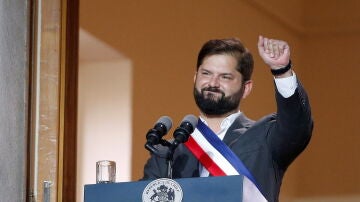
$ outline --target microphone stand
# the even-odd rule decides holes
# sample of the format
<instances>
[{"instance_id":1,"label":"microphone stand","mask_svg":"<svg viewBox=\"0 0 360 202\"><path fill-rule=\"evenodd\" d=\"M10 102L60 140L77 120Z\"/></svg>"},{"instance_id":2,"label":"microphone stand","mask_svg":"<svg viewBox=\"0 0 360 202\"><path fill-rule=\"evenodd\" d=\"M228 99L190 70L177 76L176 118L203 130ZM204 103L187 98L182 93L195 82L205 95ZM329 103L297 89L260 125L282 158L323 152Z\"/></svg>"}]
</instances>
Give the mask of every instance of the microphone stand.
<instances>
[{"instance_id":1,"label":"microphone stand","mask_svg":"<svg viewBox=\"0 0 360 202\"><path fill-rule=\"evenodd\" d=\"M171 179L173 178L172 173L173 156L172 152L167 153L169 154L168 158L166 159L167 165L167 178Z\"/></svg>"},{"instance_id":2,"label":"microphone stand","mask_svg":"<svg viewBox=\"0 0 360 202\"><path fill-rule=\"evenodd\" d=\"M176 148L179 144L177 140L176 139L171 143L173 144L170 144L168 148L169 148L167 159L166 158L167 164L167 172L168 178L172 179L172 171L173 159L173 155Z\"/></svg>"},{"instance_id":3,"label":"microphone stand","mask_svg":"<svg viewBox=\"0 0 360 202\"><path fill-rule=\"evenodd\" d=\"M168 148L168 151L164 153L165 152L161 152L156 148L152 144L148 143L145 144L145 148L151 152L152 153L161 158L165 158L166 159L167 167L167 178L173 179L172 172L173 158L174 152L179 143L177 140L174 140L172 144L168 141L161 139L159 143L163 146L164 146Z\"/></svg>"}]
</instances>

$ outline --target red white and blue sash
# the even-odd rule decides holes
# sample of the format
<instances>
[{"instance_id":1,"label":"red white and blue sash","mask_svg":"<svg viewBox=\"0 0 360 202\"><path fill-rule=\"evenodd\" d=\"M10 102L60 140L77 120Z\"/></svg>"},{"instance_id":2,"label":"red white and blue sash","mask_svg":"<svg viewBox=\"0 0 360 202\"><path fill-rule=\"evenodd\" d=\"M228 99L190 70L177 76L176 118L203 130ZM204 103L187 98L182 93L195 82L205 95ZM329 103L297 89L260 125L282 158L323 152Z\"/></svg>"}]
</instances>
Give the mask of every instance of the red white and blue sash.
<instances>
[{"instance_id":1,"label":"red white and blue sash","mask_svg":"<svg viewBox=\"0 0 360 202\"><path fill-rule=\"evenodd\" d=\"M244 186L250 187L251 191L249 192L253 193L255 188L255 195L261 195L259 196L255 196L258 200L258 197L262 199L261 201L266 201L266 200L261 193L259 187L256 182L252 175L242 162L236 155L206 124L204 124L199 118L197 127L191 135L185 145L208 171L211 175L216 176L243 175L244 176ZM252 196L246 196L251 198L254 199ZM244 190L244 194L247 192ZM246 200L249 201L254 201L252 200Z\"/></svg>"}]
</instances>

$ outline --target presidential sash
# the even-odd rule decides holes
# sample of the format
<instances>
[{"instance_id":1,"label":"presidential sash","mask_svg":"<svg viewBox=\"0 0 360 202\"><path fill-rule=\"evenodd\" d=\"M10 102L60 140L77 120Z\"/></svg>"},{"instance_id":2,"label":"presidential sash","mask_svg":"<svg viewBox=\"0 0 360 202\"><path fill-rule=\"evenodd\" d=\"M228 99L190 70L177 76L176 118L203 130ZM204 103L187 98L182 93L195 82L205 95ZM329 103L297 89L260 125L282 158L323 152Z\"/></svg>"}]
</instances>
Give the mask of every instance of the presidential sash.
<instances>
[{"instance_id":1,"label":"presidential sash","mask_svg":"<svg viewBox=\"0 0 360 202\"><path fill-rule=\"evenodd\" d=\"M260 188L256 182L255 179L243 163L236 155L206 124L204 124L199 118L197 127L191 135L185 145L194 155L200 162L209 172L213 176L244 175L244 201L267 201L260 192Z\"/></svg>"}]
</instances>

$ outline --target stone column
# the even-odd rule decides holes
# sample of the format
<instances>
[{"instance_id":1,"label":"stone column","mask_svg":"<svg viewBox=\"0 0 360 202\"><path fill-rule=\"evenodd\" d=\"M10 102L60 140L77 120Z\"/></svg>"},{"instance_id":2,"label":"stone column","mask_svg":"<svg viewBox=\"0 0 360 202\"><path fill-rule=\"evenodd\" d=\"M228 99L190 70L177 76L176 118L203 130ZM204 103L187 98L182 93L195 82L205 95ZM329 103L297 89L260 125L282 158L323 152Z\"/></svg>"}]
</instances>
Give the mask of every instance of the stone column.
<instances>
[{"instance_id":1,"label":"stone column","mask_svg":"<svg viewBox=\"0 0 360 202\"><path fill-rule=\"evenodd\" d=\"M0 3L0 180L1 184L0 189L0 201L16 201L21 202L26 200L26 191L27 137L29 80L29 1L25 0L2 0Z\"/></svg>"}]
</instances>

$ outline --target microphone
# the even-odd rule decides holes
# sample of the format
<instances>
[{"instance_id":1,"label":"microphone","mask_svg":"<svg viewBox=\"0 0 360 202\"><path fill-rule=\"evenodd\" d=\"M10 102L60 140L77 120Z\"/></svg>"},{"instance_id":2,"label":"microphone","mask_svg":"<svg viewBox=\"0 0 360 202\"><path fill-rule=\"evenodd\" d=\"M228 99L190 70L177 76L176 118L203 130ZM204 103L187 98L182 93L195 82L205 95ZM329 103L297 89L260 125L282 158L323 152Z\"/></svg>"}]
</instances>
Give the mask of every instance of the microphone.
<instances>
[{"instance_id":1,"label":"microphone","mask_svg":"<svg viewBox=\"0 0 360 202\"><path fill-rule=\"evenodd\" d=\"M158 145L164 134L165 136L172 126L172 121L170 117L166 116L161 116L163 117L160 117L158 121L157 121L152 129L150 129L146 135L146 139L147 139L146 145Z\"/></svg>"},{"instance_id":2,"label":"microphone","mask_svg":"<svg viewBox=\"0 0 360 202\"><path fill-rule=\"evenodd\" d=\"M197 125L198 121L198 119L196 116L189 114L191 115L186 115L183 119L179 127L174 131L173 135L175 139L173 142L173 149L177 147L179 145L177 144L183 143L187 141L190 135L195 129Z\"/></svg>"},{"instance_id":3,"label":"microphone","mask_svg":"<svg viewBox=\"0 0 360 202\"><path fill-rule=\"evenodd\" d=\"M187 141L190 135L195 129L197 125L198 121L197 117L193 115L186 115L183 119L179 127L176 128L173 134L174 138L174 140L170 146L169 144L169 150L168 154L166 158L167 160L167 172L168 178L172 179L172 165L174 152L178 145Z\"/></svg>"}]
</instances>

